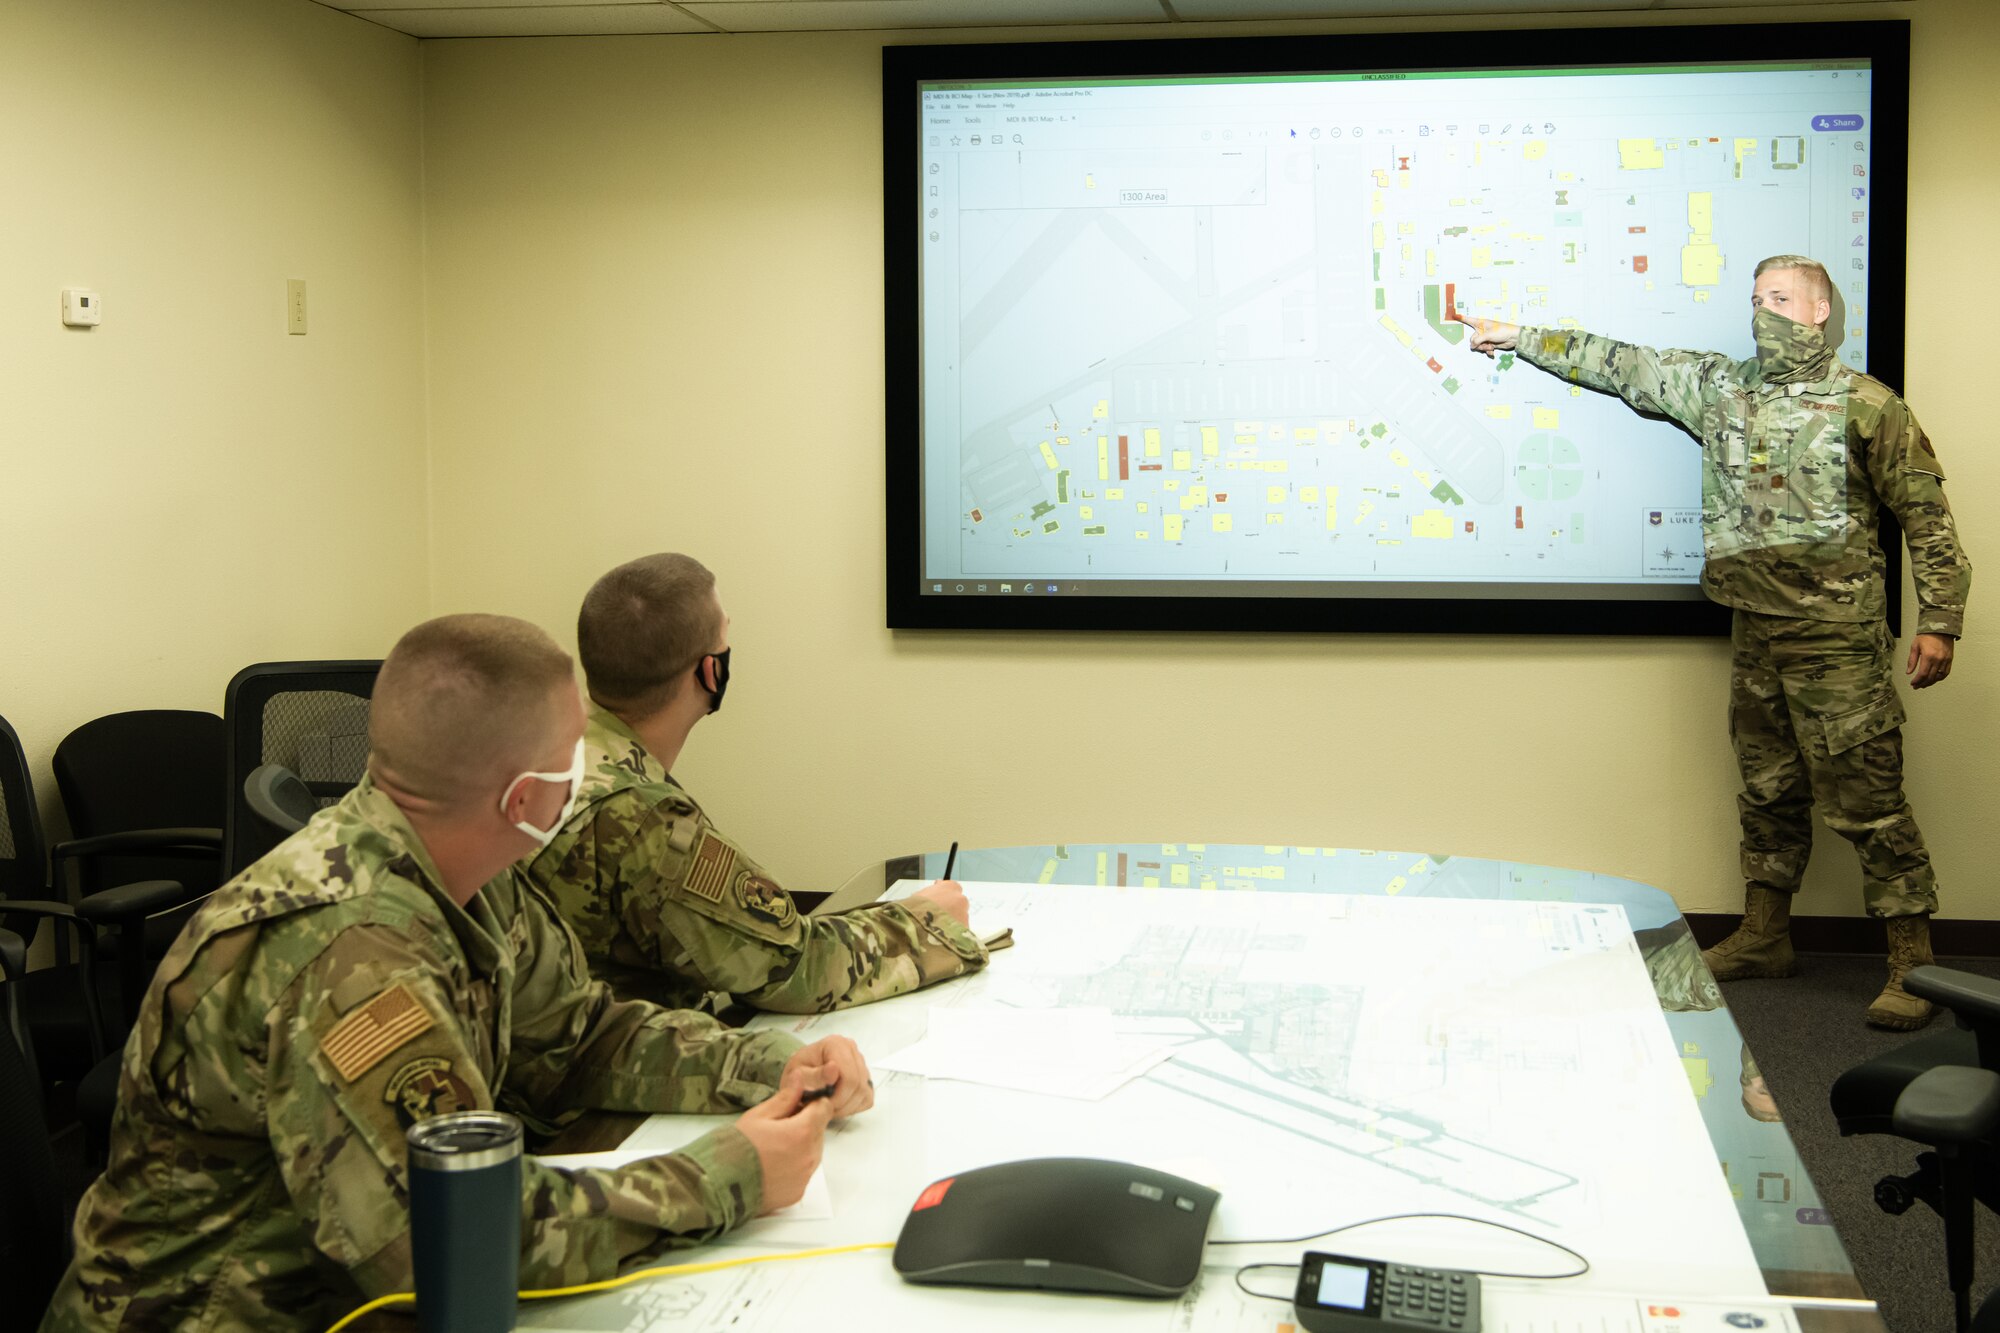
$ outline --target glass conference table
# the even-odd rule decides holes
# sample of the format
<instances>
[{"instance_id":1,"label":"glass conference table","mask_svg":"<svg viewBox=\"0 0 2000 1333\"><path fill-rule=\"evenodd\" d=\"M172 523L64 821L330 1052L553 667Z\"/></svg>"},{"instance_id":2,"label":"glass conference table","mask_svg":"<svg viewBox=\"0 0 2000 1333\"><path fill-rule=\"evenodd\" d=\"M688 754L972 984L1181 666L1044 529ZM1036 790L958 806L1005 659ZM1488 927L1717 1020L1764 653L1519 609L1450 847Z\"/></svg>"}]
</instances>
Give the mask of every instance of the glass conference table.
<instances>
[{"instance_id":1,"label":"glass conference table","mask_svg":"<svg viewBox=\"0 0 2000 1333\"><path fill-rule=\"evenodd\" d=\"M1512 862L1421 853L1288 846L1182 843L1068 844L958 850L953 876L960 881L1204 889L1220 892L1302 893L1617 904L1627 913L1752 1250L1772 1294L1809 1298L1858 1299L1865 1297L1826 1210L1795 1149L1677 906L1666 892L1610 875ZM863 868L830 894L796 894L799 907L817 915L873 902L899 880L929 881L943 875L945 852L892 858ZM615 1146L642 1118L597 1113L574 1125L543 1151L580 1151ZM1886 1327L1870 1308L1800 1307L1800 1326L1811 1333L1871 1333Z\"/></svg>"}]
</instances>

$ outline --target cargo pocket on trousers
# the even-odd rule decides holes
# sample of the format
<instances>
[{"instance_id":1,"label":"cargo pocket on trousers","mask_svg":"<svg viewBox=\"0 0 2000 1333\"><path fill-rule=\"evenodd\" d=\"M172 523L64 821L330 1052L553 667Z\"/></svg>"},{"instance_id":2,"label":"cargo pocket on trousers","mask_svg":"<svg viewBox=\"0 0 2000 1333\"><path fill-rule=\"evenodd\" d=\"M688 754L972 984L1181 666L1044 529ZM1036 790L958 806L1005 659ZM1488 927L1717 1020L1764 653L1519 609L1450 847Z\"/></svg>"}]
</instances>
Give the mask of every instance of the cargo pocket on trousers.
<instances>
[{"instance_id":1,"label":"cargo pocket on trousers","mask_svg":"<svg viewBox=\"0 0 2000 1333\"><path fill-rule=\"evenodd\" d=\"M1907 716L1899 698L1892 694L1861 707L1823 718L1821 724L1840 808L1854 812L1876 812L1901 805L1902 759L1900 728Z\"/></svg>"}]
</instances>

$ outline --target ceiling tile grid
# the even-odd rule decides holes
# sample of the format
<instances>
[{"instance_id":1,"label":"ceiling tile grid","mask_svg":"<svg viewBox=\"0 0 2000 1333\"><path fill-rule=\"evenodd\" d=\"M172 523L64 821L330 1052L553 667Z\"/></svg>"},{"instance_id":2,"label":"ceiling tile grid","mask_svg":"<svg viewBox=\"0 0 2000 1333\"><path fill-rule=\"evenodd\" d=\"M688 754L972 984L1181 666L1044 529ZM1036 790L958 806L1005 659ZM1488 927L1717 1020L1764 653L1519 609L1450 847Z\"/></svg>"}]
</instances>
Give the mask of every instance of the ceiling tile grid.
<instances>
[{"instance_id":1,"label":"ceiling tile grid","mask_svg":"<svg viewBox=\"0 0 2000 1333\"><path fill-rule=\"evenodd\" d=\"M971 27L1168 24L1252 20L1375 17L1440 17L1503 14L1750 8L1765 6L1771 0L608 0L317 0L321 4L417 37L498 37L623 34L698 34L807 31L911 30ZM1825 6L1871 2L1867 0L1791 0Z\"/></svg>"}]
</instances>

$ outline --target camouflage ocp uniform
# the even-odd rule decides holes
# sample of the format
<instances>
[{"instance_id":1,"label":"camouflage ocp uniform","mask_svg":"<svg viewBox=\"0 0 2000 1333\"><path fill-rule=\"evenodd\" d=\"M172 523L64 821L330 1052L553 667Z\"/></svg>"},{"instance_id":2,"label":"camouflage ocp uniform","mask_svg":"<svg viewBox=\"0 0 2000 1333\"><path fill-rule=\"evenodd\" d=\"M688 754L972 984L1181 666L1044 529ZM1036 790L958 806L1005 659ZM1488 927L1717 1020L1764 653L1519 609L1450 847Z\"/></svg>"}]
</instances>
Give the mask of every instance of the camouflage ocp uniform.
<instances>
[{"instance_id":1,"label":"camouflage ocp uniform","mask_svg":"<svg viewBox=\"0 0 2000 1333\"><path fill-rule=\"evenodd\" d=\"M1893 637L1886 621L1885 557L1878 528L1878 507L1886 505L1904 530L1919 604L1916 633L1960 635L1972 568L1960 549L1936 454L1905 403L1878 380L1840 364L1823 344L1794 355L1801 326L1760 311L1757 337L1779 372L1717 354L1649 349L1582 332L1530 327L1520 330L1516 346L1523 359L1584 386L1618 395L1642 411L1667 416L1694 435L1703 448L1703 590L1734 610L1730 729L1744 784L1740 804L1743 873L1750 884L1789 894L1798 888L1811 846L1811 807L1858 848L1868 911L1881 916L1927 914L1937 906L1931 862L1902 791L1901 703L1895 691Z\"/></svg>"},{"instance_id":2,"label":"camouflage ocp uniform","mask_svg":"<svg viewBox=\"0 0 2000 1333\"><path fill-rule=\"evenodd\" d=\"M926 902L890 902L825 917L802 917L788 893L736 844L715 830L693 799L678 786L626 725L606 710L591 708L585 731L585 777L572 818L525 870L551 897L581 939L594 971L620 994L691 1007L713 992L725 992L758 1009L796 1013L821 1012L886 998L978 969L988 958L977 937L943 910Z\"/></svg>"},{"instance_id":3,"label":"camouflage ocp uniform","mask_svg":"<svg viewBox=\"0 0 2000 1333\"><path fill-rule=\"evenodd\" d=\"M425 1115L498 1105L544 1130L586 1108L720 1113L769 1096L797 1042L778 1034L731 1033L703 1015L616 1000L589 977L576 942L538 892L509 873L487 885L462 909L449 898L423 846L392 802L366 782L207 901L172 947L150 986L125 1052L108 1168L83 1199L76 1222L77 1251L43 1330L229 1328L320 1330L365 1299L411 1286L404 1129ZM726 1126L674 1154L611 1170L558 1171L524 1159L520 1281L536 1288L613 1276L621 1259L654 1246L705 1240L759 1212L763 1185L755 1149L738 1129Z\"/></svg>"}]
</instances>

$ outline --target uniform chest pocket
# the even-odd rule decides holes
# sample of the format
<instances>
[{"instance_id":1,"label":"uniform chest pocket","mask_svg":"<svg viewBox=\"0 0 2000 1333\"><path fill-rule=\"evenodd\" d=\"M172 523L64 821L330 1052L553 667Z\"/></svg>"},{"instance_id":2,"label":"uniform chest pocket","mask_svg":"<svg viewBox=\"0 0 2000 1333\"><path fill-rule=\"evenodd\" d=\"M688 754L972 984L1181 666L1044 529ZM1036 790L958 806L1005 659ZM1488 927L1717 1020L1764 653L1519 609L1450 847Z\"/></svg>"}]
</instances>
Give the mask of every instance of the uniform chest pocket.
<instances>
[{"instance_id":1,"label":"uniform chest pocket","mask_svg":"<svg viewBox=\"0 0 2000 1333\"><path fill-rule=\"evenodd\" d=\"M1706 450L1710 464L1717 469L1741 474L1747 467L1749 461L1748 430L1748 415L1744 400L1734 395L1724 395L1711 404L1704 430Z\"/></svg>"},{"instance_id":2,"label":"uniform chest pocket","mask_svg":"<svg viewBox=\"0 0 2000 1333\"><path fill-rule=\"evenodd\" d=\"M1712 404L1704 424L1702 493L1704 542L1710 557L1731 555L1758 543L1761 537L1745 495L1751 467L1751 452L1745 403L1734 395L1725 395Z\"/></svg>"},{"instance_id":3,"label":"uniform chest pocket","mask_svg":"<svg viewBox=\"0 0 2000 1333\"><path fill-rule=\"evenodd\" d=\"M1782 517L1785 541L1804 544L1836 543L1843 540L1848 523L1849 476L1844 411L1826 411L1817 402L1801 399L1789 404L1772 461L1772 506Z\"/></svg>"}]
</instances>

